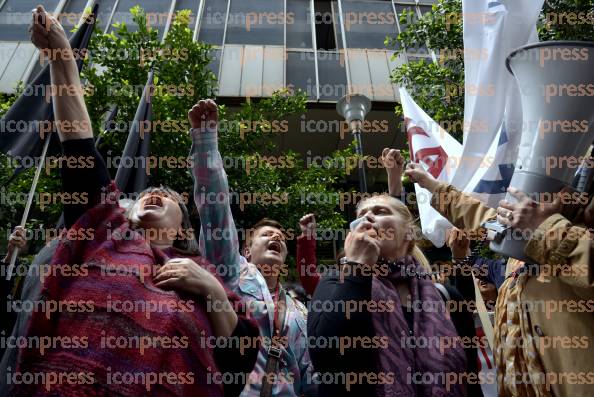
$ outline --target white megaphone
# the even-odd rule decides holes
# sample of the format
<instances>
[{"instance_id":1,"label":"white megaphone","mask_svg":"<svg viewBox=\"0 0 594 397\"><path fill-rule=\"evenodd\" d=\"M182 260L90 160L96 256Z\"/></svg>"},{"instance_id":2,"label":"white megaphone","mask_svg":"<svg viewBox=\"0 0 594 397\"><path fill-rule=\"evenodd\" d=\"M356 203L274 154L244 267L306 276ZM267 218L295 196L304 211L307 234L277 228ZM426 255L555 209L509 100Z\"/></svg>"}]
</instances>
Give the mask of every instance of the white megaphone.
<instances>
[{"instance_id":1,"label":"white megaphone","mask_svg":"<svg viewBox=\"0 0 594 397\"><path fill-rule=\"evenodd\" d=\"M506 64L508 69L516 78L521 95L523 115L522 136L514 173L509 185L528 194L537 201L542 197L550 197L565 187L571 187L581 162L594 138L594 43L573 41L551 41L523 46L515 50L507 57ZM531 237L531 233L506 226L494 221L485 223L490 241L490 248L497 253L529 262L534 262L524 252L525 245ZM518 201L508 193L506 200L512 202Z\"/></svg>"}]
</instances>

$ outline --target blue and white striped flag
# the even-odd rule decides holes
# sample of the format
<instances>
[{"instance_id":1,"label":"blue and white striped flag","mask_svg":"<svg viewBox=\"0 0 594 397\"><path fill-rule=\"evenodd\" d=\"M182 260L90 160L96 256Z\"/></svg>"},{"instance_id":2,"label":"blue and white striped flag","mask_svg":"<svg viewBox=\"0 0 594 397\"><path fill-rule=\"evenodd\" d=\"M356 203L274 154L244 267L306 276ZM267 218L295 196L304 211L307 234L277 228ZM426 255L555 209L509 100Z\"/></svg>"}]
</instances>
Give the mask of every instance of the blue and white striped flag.
<instances>
[{"instance_id":1,"label":"blue and white striped flag","mask_svg":"<svg viewBox=\"0 0 594 397\"><path fill-rule=\"evenodd\" d=\"M496 207L498 202L505 197L505 192L510 182L517 156L522 128L522 107L518 88L514 78L507 70L505 64L506 57L515 48L537 41L536 22L544 0L527 1L507 0L463 0L463 23L465 79L464 139L463 144L462 160L452 180L452 184L462 190L472 193L491 207Z\"/></svg>"}]
</instances>

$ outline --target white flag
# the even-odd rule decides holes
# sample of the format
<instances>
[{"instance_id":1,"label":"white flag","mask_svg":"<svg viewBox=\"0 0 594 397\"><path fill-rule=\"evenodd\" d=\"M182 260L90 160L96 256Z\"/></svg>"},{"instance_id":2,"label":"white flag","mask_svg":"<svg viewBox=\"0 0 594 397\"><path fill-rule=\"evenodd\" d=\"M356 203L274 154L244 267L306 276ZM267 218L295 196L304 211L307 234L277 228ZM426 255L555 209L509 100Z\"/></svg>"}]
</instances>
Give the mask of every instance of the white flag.
<instances>
[{"instance_id":1,"label":"white flag","mask_svg":"<svg viewBox=\"0 0 594 397\"><path fill-rule=\"evenodd\" d=\"M462 145L452 137L423 111L410 96L406 89L400 87L400 95L405 121L410 151L411 161L420 164L439 181L451 182L457 162L462 152ZM450 222L440 215L430 204L431 193L415 184L415 189L423 234L428 239L437 247L441 247L445 242L445 231L452 226Z\"/></svg>"},{"instance_id":2,"label":"white flag","mask_svg":"<svg viewBox=\"0 0 594 397\"><path fill-rule=\"evenodd\" d=\"M452 184L462 190L473 193L490 206L496 206L498 201L503 198L512 176L518 149L522 127L522 114L520 96L515 80L506 68L505 61L510 52L516 48L537 40L536 29L536 22L544 0L521 1L517 0L463 0L463 23L465 86L464 137L463 161L452 180Z\"/></svg>"}]
</instances>

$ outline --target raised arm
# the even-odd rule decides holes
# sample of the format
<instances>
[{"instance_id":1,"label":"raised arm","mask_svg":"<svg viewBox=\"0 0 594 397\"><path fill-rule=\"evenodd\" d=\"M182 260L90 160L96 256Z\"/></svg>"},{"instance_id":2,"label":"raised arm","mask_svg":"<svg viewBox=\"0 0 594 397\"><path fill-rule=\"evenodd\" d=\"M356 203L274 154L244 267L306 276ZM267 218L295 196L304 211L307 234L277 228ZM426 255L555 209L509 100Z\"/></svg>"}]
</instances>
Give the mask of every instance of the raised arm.
<instances>
[{"instance_id":1,"label":"raised arm","mask_svg":"<svg viewBox=\"0 0 594 397\"><path fill-rule=\"evenodd\" d=\"M79 195L78 204L64 204L64 217L66 228L71 227L81 215L98 202L102 188L109 184L110 178L104 160L95 148L90 118L86 106L78 70L69 42L60 23L40 6L33 12L33 22L30 29L32 42L41 51L45 53L50 60L50 68L52 91L52 100L55 120L64 155L69 158L87 158L87 164L93 164L93 167L70 167L66 164L61 170L63 191L72 195Z\"/></svg>"},{"instance_id":2,"label":"raised arm","mask_svg":"<svg viewBox=\"0 0 594 397\"><path fill-rule=\"evenodd\" d=\"M399 150L396 149L384 148L382 152L381 161L386 171L388 179L388 191L391 196L399 198L403 192L402 180L402 176L404 165L404 159Z\"/></svg>"},{"instance_id":3,"label":"raised arm","mask_svg":"<svg viewBox=\"0 0 594 397\"><path fill-rule=\"evenodd\" d=\"M296 255L298 272L301 283L307 294L313 295L316 288L320 280L320 276L317 272L316 243L316 226L314 214L307 214L301 218L299 223L302 233L297 239L297 251Z\"/></svg>"},{"instance_id":4,"label":"raised arm","mask_svg":"<svg viewBox=\"0 0 594 397\"><path fill-rule=\"evenodd\" d=\"M47 13L42 6L38 6L33 15L33 22L31 28L31 39L34 45L41 51L49 55L50 63L51 82L53 91L59 94L52 96L53 108L59 136L61 141L76 139L92 138L93 136L90 119L82 93L83 91L76 62L70 44L62 27L58 21ZM71 95L72 91L76 94Z\"/></svg>"},{"instance_id":5,"label":"raised arm","mask_svg":"<svg viewBox=\"0 0 594 397\"><path fill-rule=\"evenodd\" d=\"M465 193L461 192L449 184L436 180L432 175L427 172L418 164L409 164L405 173L413 182L418 184L432 193L431 204L435 209L455 226L460 229L468 231L481 229L481 224L486 221L491 219L495 219L497 214L495 210L488 207L479 200Z\"/></svg>"},{"instance_id":6,"label":"raised arm","mask_svg":"<svg viewBox=\"0 0 594 397\"><path fill-rule=\"evenodd\" d=\"M466 301L476 301L474 283L473 278L470 272L474 264L469 262L470 263L465 263L465 269L457 269L452 272L452 276L450 278L450 282L460 293ZM446 245L450 248L453 261L463 261L471 254L470 247L470 241L465 233L461 230L455 227L448 230L446 241Z\"/></svg>"},{"instance_id":7,"label":"raised arm","mask_svg":"<svg viewBox=\"0 0 594 397\"><path fill-rule=\"evenodd\" d=\"M201 253L209 262L216 266L221 277L227 286L233 291L237 288L239 280L240 258L238 237L230 206L229 190L228 183L221 156L218 150L217 126L218 122L218 109L216 103L211 100L202 100L189 111L188 116L192 128L190 132L193 143L190 154L193 163L194 197L201 221L201 228L199 242Z\"/></svg>"}]
</instances>

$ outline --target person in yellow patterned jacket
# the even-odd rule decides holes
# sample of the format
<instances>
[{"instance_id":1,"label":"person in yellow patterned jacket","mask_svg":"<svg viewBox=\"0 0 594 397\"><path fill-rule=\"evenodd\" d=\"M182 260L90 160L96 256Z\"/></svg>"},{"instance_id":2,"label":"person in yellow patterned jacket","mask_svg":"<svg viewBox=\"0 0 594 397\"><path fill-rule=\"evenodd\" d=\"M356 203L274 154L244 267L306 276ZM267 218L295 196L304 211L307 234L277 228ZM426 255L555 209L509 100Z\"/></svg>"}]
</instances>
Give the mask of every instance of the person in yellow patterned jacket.
<instances>
[{"instance_id":1,"label":"person in yellow patterned jacket","mask_svg":"<svg viewBox=\"0 0 594 397\"><path fill-rule=\"evenodd\" d=\"M496 308L495 331L495 355L499 396L591 396L594 388L594 357L591 352L594 341L594 267L592 263L594 230L589 228L594 225L594 199L579 212L573 223L563 215L568 206L562 205L559 196L552 203L538 204L516 189L510 187L507 191L519 200L514 204L504 200L496 210L488 207L480 201L448 184L437 181L419 165L411 164L405 173L412 181L432 192L431 205L455 226L464 230L480 231L482 222L496 218L500 223L525 231L529 231L531 236L525 248L525 254L534 259L534 265L527 265L512 258L507 262L509 275L499 291Z\"/></svg>"}]
</instances>

